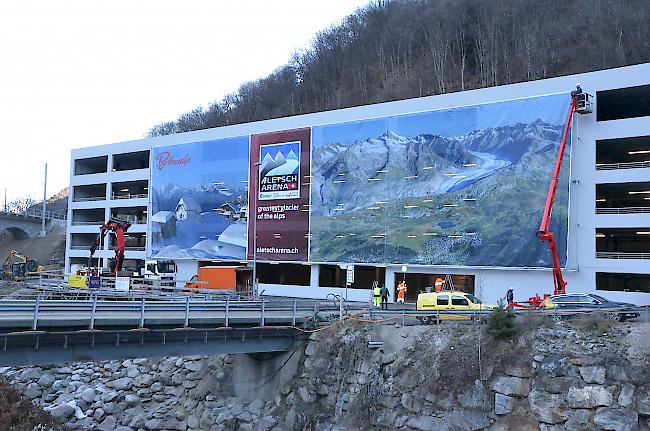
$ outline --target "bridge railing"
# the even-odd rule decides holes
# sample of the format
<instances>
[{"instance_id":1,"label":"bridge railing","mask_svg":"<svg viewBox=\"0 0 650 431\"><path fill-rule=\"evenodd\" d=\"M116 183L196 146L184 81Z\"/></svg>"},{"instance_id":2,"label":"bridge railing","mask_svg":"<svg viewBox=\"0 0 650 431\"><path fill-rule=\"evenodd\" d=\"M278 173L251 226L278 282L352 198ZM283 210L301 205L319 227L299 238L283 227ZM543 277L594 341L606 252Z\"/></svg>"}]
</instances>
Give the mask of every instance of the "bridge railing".
<instances>
[{"instance_id":1,"label":"bridge railing","mask_svg":"<svg viewBox=\"0 0 650 431\"><path fill-rule=\"evenodd\" d=\"M268 299L258 300L208 300L191 298L168 300L142 298L133 300L128 300L102 297L95 295L88 299L79 300L59 299L46 299L40 294L31 299L7 299L0 301L0 328L7 330L28 328L33 331L58 329L71 327L92 329L118 327L136 328L155 327L175 327L184 328L205 325L211 327L251 326L255 327L276 326L295 326L306 321L317 313L336 312L336 308L324 303L298 301L274 303Z\"/></svg>"},{"instance_id":2,"label":"bridge railing","mask_svg":"<svg viewBox=\"0 0 650 431\"><path fill-rule=\"evenodd\" d=\"M30 209L22 212L18 211L0 211L0 214L4 214L22 217L36 219L42 218L42 211L38 210L34 210ZM49 220L66 220L68 215L49 211L45 211L45 218Z\"/></svg>"},{"instance_id":3,"label":"bridge railing","mask_svg":"<svg viewBox=\"0 0 650 431\"><path fill-rule=\"evenodd\" d=\"M249 300L253 298L247 292L215 290L207 288L208 282L184 280L147 279L143 277L130 277L129 291L123 291L116 287L116 276L101 276L101 284L99 288L73 287L68 284L68 275L63 274L63 270L39 272L28 273L24 283L33 290L23 292L23 294L32 297L38 292L48 293L54 295L66 295L66 297L81 297L93 295L106 296L114 296L122 298L138 298L143 297L152 298L183 298L187 296L199 299L223 300L228 299L235 301ZM192 285L191 289L185 287L188 283ZM200 288L203 284L206 288Z\"/></svg>"}]
</instances>

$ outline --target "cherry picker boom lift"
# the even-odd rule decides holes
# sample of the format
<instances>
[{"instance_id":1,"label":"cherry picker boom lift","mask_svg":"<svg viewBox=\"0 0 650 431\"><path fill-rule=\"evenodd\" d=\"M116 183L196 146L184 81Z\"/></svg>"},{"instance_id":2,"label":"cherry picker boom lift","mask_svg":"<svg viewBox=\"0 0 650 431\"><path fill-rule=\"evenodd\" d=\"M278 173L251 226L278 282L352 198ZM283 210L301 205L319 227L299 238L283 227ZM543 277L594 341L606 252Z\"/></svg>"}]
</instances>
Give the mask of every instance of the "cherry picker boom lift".
<instances>
[{"instance_id":1,"label":"cherry picker boom lift","mask_svg":"<svg viewBox=\"0 0 650 431\"><path fill-rule=\"evenodd\" d=\"M116 243L115 257L114 261L110 266L111 275L116 275L117 272L121 270L124 258L125 243L124 236L130 226L130 223L124 220L113 217L100 228L100 232L90 249L90 256L88 266L92 268L92 258L96 250L101 244L103 238L108 232L116 236Z\"/></svg>"},{"instance_id":2,"label":"cherry picker boom lift","mask_svg":"<svg viewBox=\"0 0 650 431\"><path fill-rule=\"evenodd\" d=\"M582 91L580 85L577 85L575 90L571 92L571 100L568 114L556 160L552 178L550 183L540 227L537 233L537 237L542 241L547 241L552 256L553 270L554 295L562 294L566 293L566 282L563 277L560 261L554 234L550 229L552 211L554 202L567 141L574 113L587 114L592 112L591 106L590 95ZM526 301L521 303L515 302L511 303L508 308L516 307L525 308L540 308L545 301L550 296L545 293L542 299L539 295L530 298Z\"/></svg>"}]
</instances>

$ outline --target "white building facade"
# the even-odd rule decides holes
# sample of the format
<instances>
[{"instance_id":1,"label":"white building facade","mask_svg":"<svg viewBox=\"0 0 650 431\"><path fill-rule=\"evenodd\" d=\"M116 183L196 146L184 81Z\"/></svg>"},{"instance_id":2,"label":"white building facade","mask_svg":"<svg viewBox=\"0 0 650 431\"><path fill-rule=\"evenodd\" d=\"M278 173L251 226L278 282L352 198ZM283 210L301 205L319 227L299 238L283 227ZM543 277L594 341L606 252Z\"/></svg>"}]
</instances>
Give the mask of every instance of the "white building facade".
<instances>
[{"instance_id":1,"label":"white building facade","mask_svg":"<svg viewBox=\"0 0 650 431\"><path fill-rule=\"evenodd\" d=\"M152 151L158 147L285 130L490 103L569 92L579 83L584 91L594 96L594 113L576 116L572 129L571 163L562 167L570 172L568 255L564 273L568 292L595 292L610 299L643 304L650 303L650 90L650 63L633 66L523 83L257 122L73 150L71 158L70 186L66 256L66 272L88 264L89 249L103 223L111 217L126 219L132 223L126 242L125 267L134 268L143 264L151 247L152 215L150 188ZM371 277L393 288L398 280L417 280L414 290L429 284L428 277L453 275L457 284L470 283L472 292L491 304L504 295L509 286L515 287L515 298L522 300L536 294L551 293L553 289L551 270L495 267L456 267L429 265L378 264L373 266L351 262L306 263L266 262L260 269L259 288L264 294L308 298L324 298L329 293L342 294L351 300L368 300ZM353 288L345 288L345 265L355 264L355 271L368 266L368 279ZM215 262L198 259L178 259L179 279L190 279L200 265ZM106 267L106 259L114 256L114 246L108 238L94 254ZM253 266L249 255L248 262L239 261L235 264Z\"/></svg>"}]
</instances>

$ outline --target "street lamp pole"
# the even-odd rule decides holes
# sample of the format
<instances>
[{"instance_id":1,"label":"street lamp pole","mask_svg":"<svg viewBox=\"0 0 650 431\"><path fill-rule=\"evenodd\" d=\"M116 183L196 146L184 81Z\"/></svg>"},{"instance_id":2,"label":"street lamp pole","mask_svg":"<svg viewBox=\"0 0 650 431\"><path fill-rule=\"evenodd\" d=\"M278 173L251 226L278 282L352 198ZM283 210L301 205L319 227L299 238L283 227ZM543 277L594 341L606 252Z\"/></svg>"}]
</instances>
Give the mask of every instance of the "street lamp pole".
<instances>
[{"instance_id":1,"label":"street lamp pole","mask_svg":"<svg viewBox=\"0 0 650 431\"><path fill-rule=\"evenodd\" d=\"M255 183L254 192L254 205L252 209L249 209L249 215L252 211L253 221L253 289L253 293L254 299L258 297L257 268L257 230L256 226L257 222L257 214L259 178L259 166L262 164L259 161L254 164L254 185ZM249 183L249 191L252 191L253 189Z\"/></svg>"}]
</instances>

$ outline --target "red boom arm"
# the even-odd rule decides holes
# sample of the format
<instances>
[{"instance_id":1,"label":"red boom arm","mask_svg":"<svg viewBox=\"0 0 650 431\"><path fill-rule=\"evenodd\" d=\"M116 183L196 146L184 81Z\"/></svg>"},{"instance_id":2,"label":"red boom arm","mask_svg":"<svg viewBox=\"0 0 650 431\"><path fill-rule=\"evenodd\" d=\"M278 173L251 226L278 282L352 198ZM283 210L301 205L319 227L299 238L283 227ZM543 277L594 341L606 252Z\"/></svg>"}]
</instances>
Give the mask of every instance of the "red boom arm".
<instances>
[{"instance_id":1,"label":"red boom arm","mask_svg":"<svg viewBox=\"0 0 650 431\"><path fill-rule=\"evenodd\" d=\"M549 188L541 224L537 236L543 241L547 241L552 255L553 267L554 295L560 294L564 294L566 290L566 283L563 277L561 269L560 261L553 232L550 231L552 209L554 201L567 140L572 118L577 106L578 102L576 95L572 95L570 107L556 161L552 179Z\"/></svg>"},{"instance_id":2,"label":"red boom arm","mask_svg":"<svg viewBox=\"0 0 650 431\"><path fill-rule=\"evenodd\" d=\"M116 238L115 262L113 267L111 269L111 275L114 275L121 270L124 258L125 244L124 235L130 226L130 223L116 218L112 218L100 228L100 232L96 240L91 247L90 252L89 266L91 266L92 257L97 248L100 244L103 237L109 232L114 234Z\"/></svg>"}]
</instances>

